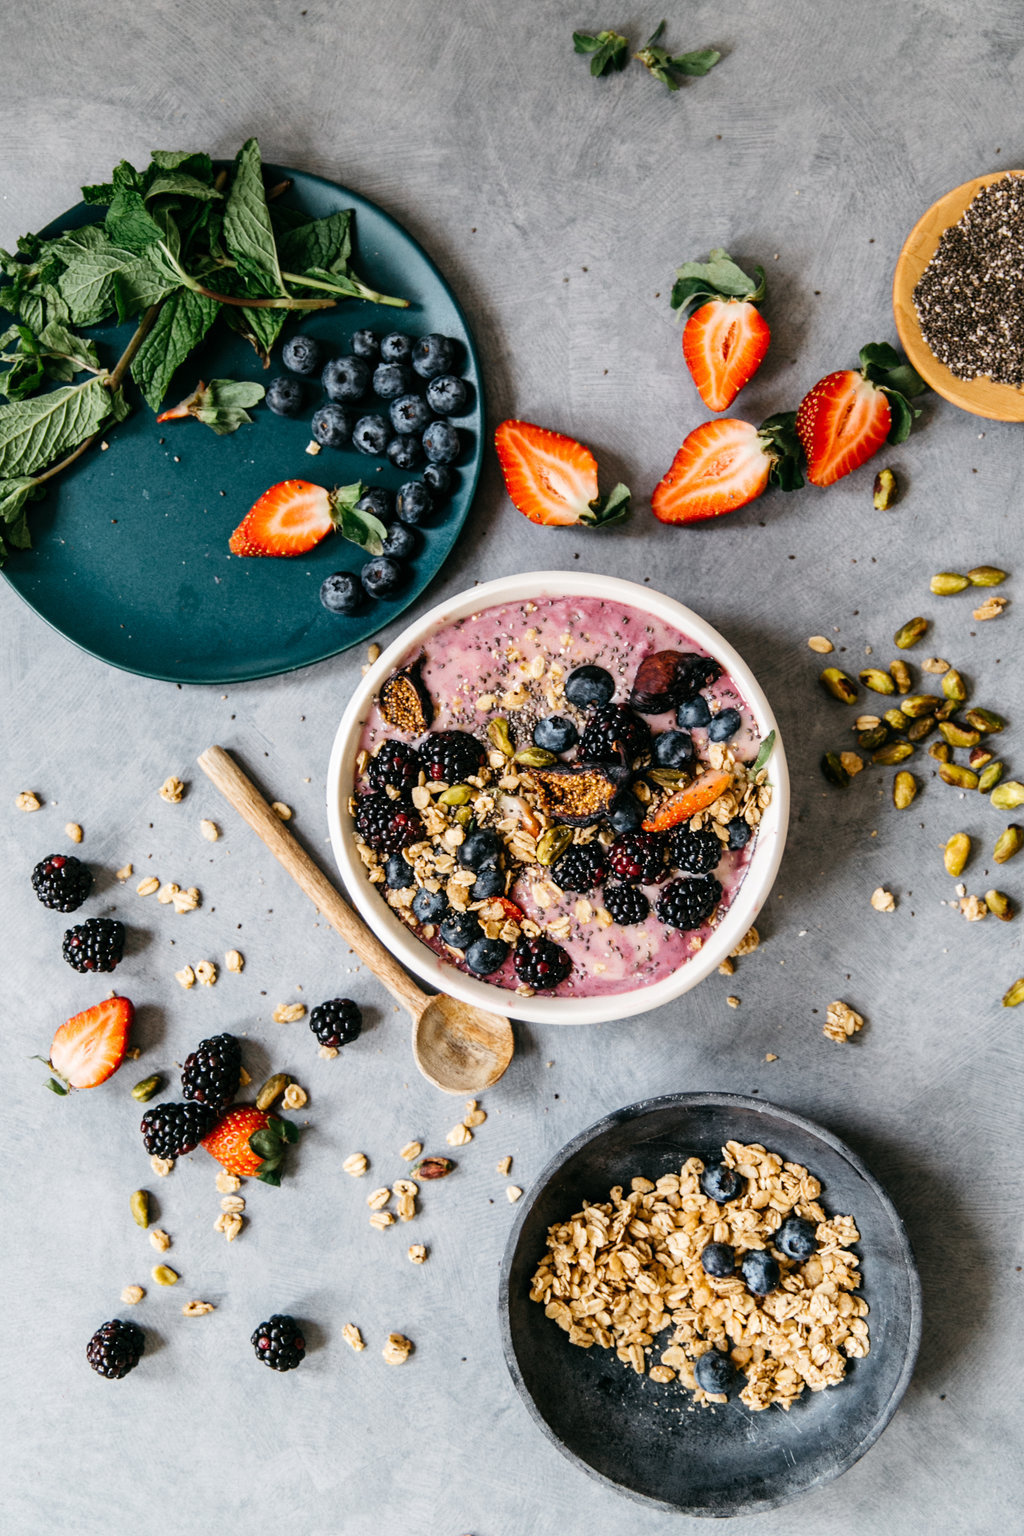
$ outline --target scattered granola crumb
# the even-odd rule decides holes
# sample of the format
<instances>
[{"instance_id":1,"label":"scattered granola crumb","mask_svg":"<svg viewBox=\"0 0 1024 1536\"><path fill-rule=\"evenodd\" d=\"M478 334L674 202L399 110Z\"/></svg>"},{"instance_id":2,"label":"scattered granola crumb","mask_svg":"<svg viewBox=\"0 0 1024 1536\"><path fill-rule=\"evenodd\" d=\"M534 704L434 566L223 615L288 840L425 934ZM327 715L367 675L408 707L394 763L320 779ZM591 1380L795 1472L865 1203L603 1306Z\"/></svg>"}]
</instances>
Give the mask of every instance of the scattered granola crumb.
<instances>
[{"instance_id":1,"label":"scattered granola crumb","mask_svg":"<svg viewBox=\"0 0 1024 1536\"><path fill-rule=\"evenodd\" d=\"M412 1244L408 1250L408 1258L413 1264L420 1265L426 1262L427 1256L427 1251L425 1246L421 1244Z\"/></svg>"},{"instance_id":2,"label":"scattered granola crumb","mask_svg":"<svg viewBox=\"0 0 1024 1536\"><path fill-rule=\"evenodd\" d=\"M24 791L19 793L16 797L15 803L18 809L25 813L29 813L37 811L41 808L41 802L35 793L30 791Z\"/></svg>"},{"instance_id":3,"label":"scattered granola crumb","mask_svg":"<svg viewBox=\"0 0 1024 1536\"><path fill-rule=\"evenodd\" d=\"M240 973L244 967L244 958L238 950L233 949L226 952L224 956L224 962L226 970L232 973Z\"/></svg>"},{"instance_id":4,"label":"scattered granola crumb","mask_svg":"<svg viewBox=\"0 0 1024 1536\"><path fill-rule=\"evenodd\" d=\"M456 1146L464 1145L473 1139L472 1132L469 1127L461 1123L451 1129L446 1136L446 1141L449 1145Z\"/></svg>"},{"instance_id":5,"label":"scattered granola crumb","mask_svg":"<svg viewBox=\"0 0 1024 1536\"><path fill-rule=\"evenodd\" d=\"M222 1211L229 1214L242 1214L246 1206L246 1202L245 1198L237 1194L226 1194L222 1199L220 1203Z\"/></svg>"},{"instance_id":6,"label":"scattered granola crumb","mask_svg":"<svg viewBox=\"0 0 1024 1536\"><path fill-rule=\"evenodd\" d=\"M760 937L757 928L752 926L731 953L734 958L742 957L753 952L759 947Z\"/></svg>"},{"instance_id":7,"label":"scattered granola crumb","mask_svg":"<svg viewBox=\"0 0 1024 1536\"><path fill-rule=\"evenodd\" d=\"M367 661L372 665L378 660L381 653L381 647L375 642L369 645L367 653Z\"/></svg>"},{"instance_id":8,"label":"scattered granola crumb","mask_svg":"<svg viewBox=\"0 0 1024 1536\"><path fill-rule=\"evenodd\" d=\"M831 653L834 649L833 643L826 637L819 635L810 636L807 642L808 646L814 651L820 654L824 654Z\"/></svg>"},{"instance_id":9,"label":"scattered granola crumb","mask_svg":"<svg viewBox=\"0 0 1024 1536\"><path fill-rule=\"evenodd\" d=\"M133 871L133 867L131 863L127 863L115 872L115 878L120 881L124 881L131 877Z\"/></svg>"},{"instance_id":10,"label":"scattered granola crumb","mask_svg":"<svg viewBox=\"0 0 1024 1536\"><path fill-rule=\"evenodd\" d=\"M377 1210L372 1212L369 1219L371 1227L377 1230L384 1230L394 1224L395 1218L391 1212L386 1210Z\"/></svg>"},{"instance_id":11,"label":"scattered granola crumb","mask_svg":"<svg viewBox=\"0 0 1024 1536\"><path fill-rule=\"evenodd\" d=\"M780 1058L774 1053L767 1053L765 1057L765 1061L769 1063L777 1061Z\"/></svg>"},{"instance_id":12,"label":"scattered granola crumb","mask_svg":"<svg viewBox=\"0 0 1024 1536\"><path fill-rule=\"evenodd\" d=\"M135 1305L143 1299L145 1293L142 1287L138 1285L128 1285L122 1290L120 1299L124 1305Z\"/></svg>"},{"instance_id":13,"label":"scattered granola crumb","mask_svg":"<svg viewBox=\"0 0 1024 1536\"><path fill-rule=\"evenodd\" d=\"M240 1072L240 1085L244 1087L247 1086L251 1083L252 1079L250 1074L244 1066L241 1066L239 1070Z\"/></svg>"},{"instance_id":14,"label":"scattered granola crumb","mask_svg":"<svg viewBox=\"0 0 1024 1536\"><path fill-rule=\"evenodd\" d=\"M734 995L729 995L726 999L727 1005L734 1009L741 1007L741 999Z\"/></svg>"},{"instance_id":15,"label":"scattered granola crumb","mask_svg":"<svg viewBox=\"0 0 1024 1536\"><path fill-rule=\"evenodd\" d=\"M373 1210L379 1210L386 1206L391 1197L391 1189L388 1187L381 1187L372 1191L366 1198L366 1204Z\"/></svg>"},{"instance_id":16,"label":"scattered granola crumb","mask_svg":"<svg viewBox=\"0 0 1024 1536\"><path fill-rule=\"evenodd\" d=\"M164 905L170 905L180 891L180 887L175 882L166 882L157 889L157 902Z\"/></svg>"},{"instance_id":17,"label":"scattered granola crumb","mask_svg":"<svg viewBox=\"0 0 1024 1536\"><path fill-rule=\"evenodd\" d=\"M242 1229L245 1220L240 1213L234 1211L230 1212L224 1211L217 1219L214 1224L214 1230L222 1232L227 1242L232 1243Z\"/></svg>"},{"instance_id":18,"label":"scattered granola crumb","mask_svg":"<svg viewBox=\"0 0 1024 1536\"><path fill-rule=\"evenodd\" d=\"M136 887L136 893L142 897L146 897L155 893L160 890L160 882L158 878L154 876L149 876L142 879Z\"/></svg>"},{"instance_id":19,"label":"scattered granola crumb","mask_svg":"<svg viewBox=\"0 0 1024 1536\"><path fill-rule=\"evenodd\" d=\"M399 1155L400 1159L407 1162L414 1162L421 1154L423 1149L421 1141L411 1141L401 1148Z\"/></svg>"},{"instance_id":20,"label":"scattered granola crumb","mask_svg":"<svg viewBox=\"0 0 1024 1536\"><path fill-rule=\"evenodd\" d=\"M864 1018L842 1001L835 1001L828 1005L823 1033L831 1040L842 1043L861 1030L864 1024Z\"/></svg>"},{"instance_id":21,"label":"scattered granola crumb","mask_svg":"<svg viewBox=\"0 0 1024 1536\"><path fill-rule=\"evenodd\" d=\"M966 895L959 901L959 909L966 919L971 922L982 920L988 915L988 909L986 903L976 895Z\"/></svg>"},{"instance_id":22,"label":"scattered granola crumb","mask_svg":"<svg viewBox=\"0 0 1024 1536\"><path fill-rule=\"evenodd\" d=\"M272 804L272 809L279 819L284 822L290 821L293 816L293 811L286 803L279 801L274 801Z\"/></svg>"},{"instance_id":23,"label":"scattered granola crumb","mask_svg":"<svg viewBox=\"0 0 1024 1536\"><path fill-rule=\"evenodd\" d=\"M523 1191L521 1188L513 1185L508 1185L505 1192L509 1203L515 1203L521 1198Z\"/></svg>"},{"instance_id":24,"label":"scattered granola crumb","mask_svg":"<svg viewBox=\"0 0 1024 1536\"><path fill-rule=\"evenodd\" d=\"M233 1193L241 1187L241 1178L222 1169L216 1176L215 1185L219 1193L226 1194Z\"/></svg>"},{"instance_id":25,"label":"scattered granola crumb","mask_svg":"<svg viewBox=\"0 0 1024 1536\"><path fill-rule=\"evenodd\" d=\"M361 1352L366 1348L358 1327L352 1323L346 1323L342 1330L342 1336L346 1343L356 1352Z\"/></svg>"},{"instance_id":26,"label":"scattered granola crumb","mask_svg":"<svg viewBox=\"0 0 1024 1536\"><path fill-rule=\"evenodd\" d=\"M289 1110L296 1110L301 1108L308 1102L308 1096L305 1090L299 1085L291 1082L285 1089L282 1101L283 1107Z\"/></svg>"},{"instance_id":27,"label":"scattered granola crumb","mask_svg":"<svg viewBox=\"0 0 1024 1536\"><path fill-rule=\"evenodd\" d=\"M168 1233L164 1229L154 1228L148 1234L151 1245L159 1252L165 1252L171 1245L171 1239Z\"/></svg>"},{"instance_id":28,"label":"scattered granola crumb","mask_svg":"<svg viewBox=\"0 0 1024 1536\"><path fill-rule=\"evenodd\" d=\"M497 1164L496 1171L499 1175L507 1176L511 1169L513 1163L513 1159L512 1155L507 1155Z\"/></svg>"},{"instance_id":29,"label":"scattered granola crumb","mask_svg":"<svg viewBox=\"0 0 1024 1536\"><path fill-rule=\"evenodd\" d=\"M203 838L208 841L212 842L218 840L220 836L220 830L218 825L211 820L203 818L200 822L200 831Z\"/></svg>"},{"instance_id":30,"label":"scattered granola crumb","mask_svg":"<svg viewBox=\"0 0 1024 1536\"><path fill-rule=\"evenodd\" d=\"M82 842L83 838L83 831L80 825L69 821L65 826L65 833L69 840L77 844Z\"/></svg>"},{"instance_id":31,"label":"scattered granola crumb","mask_svg":"<svg viewBox=\"0 0 1024 1536\"><path fill-rule=\"evenodd\" d=\"M196 979L196 974L191 966L186 965L184 968L175 972L175 978L183 989L189 990L195 985Z\"/></svg>"},{"instance_id":32,"label":"scattered granola crumb","mask_svg":"<svg viewBox=\"0 0 1024 1536\"><path fill-rule=\"evenodd\" d=\"M214 1305L208 1302L200 1300L193 1300L182 1306L182 1314L187 1317L194 1317L211 1313L215 1310Z\"/></svg>"},{"instance_id":33,"label":"scattered granola crumb","mask_svg":"<svg viewBox=\"0 0 1024 1536\"><path fill-rule=\"evenodd\" d=\"M306 1015L306 1006L301 1003L292 1003L290 1004L279 1004L274 1010L272 1016L275 1023L288 1023L300 1021Z\"/></svg>"},{"instance_id":34,"label":"scattered granola crumb","mask_svg":"<svg viewBox=\"0 0 1024 1536\"><path fill-rule=\"evenodd\" d=\"M895 897L886 888L879 886L872 894L870 898L870 904L876 911L887 913L894 911L896 907Z\"/></svg>"},{"instance_id":35,"label":"scattered granola crumb","mask_svg":"<svg viewBox=\"0 0 1024 1536\"><path fill-rule=\"evenodd\" d=\"M997 596L991 596L981 606L973 611L973 618L978 621L985 621L999 617L1008 604L1008 598Z\"/></svg>"},{"instance_id":36,"label":"scattered granola crumb","mask_svg":"<svg viewBox=\"0 0 1024 1536\"><path fill-rule=\"evenodd\" d=\"M154 1173L160 1177L166 1177L171 1173L175 1164L175 1159L166 1159L155 1156L151 1156L150 1161L151 1167Z\"/></svg>"},{"instance_id":37,"label":"scattered granola crumb","mask_svg":"<svg viewBox=\"0 0 1024 1536\"><path fill-rule=\"evenodd\" d=\"M342 1162L342 1170L353 1177L362 1177L367 1171L369 1164L365 1155L357 1152L350 1155Z\"/></svg>"},{"instance_id":38,"label":"scattered granola crumb","mask_svg":"<svg viewBox=\"0 0 1024 1536\"><path fill-rule=\"evenodd\" d=\"M413 1345L409 1339L398 1333L390 1333L382 1353L386 1362L391 1365L400 1365L406 1361L413 1349Z\"/></svg>"},{"instance_id":39,"label":"scattered granola crumb","mask_svg":"<svg viewBox=\"0 0 1024 1536\"><path fill-rule=\"evenodd\" d=\"M468 1128L475 1128L484 1123L487 1118L487 1114L483 1109L475 1107L468 1111L464 1119L463 1124Z\"/></svg>"},{"instance_id":40,"label":"scattered granola crumb","mask_svg":"<svg viewBox=\"0 0 1024 1536\"><path fill-rule=\"evenodd\" d=\"M218 974L215 963L208 960L202 960L195 966L195 976L200 985L210 987L216 983Z\"/></svg>"},{"instance_id":41,"label":"scattered granola crumb","mask_svg":"<svg viewBox=\"0 0 1024 1536\"><path fill-rule=\"evenodd\" d=\"M339 1048L327 1045L320 1045L318 1048L318 1056L324 1059L333 1059L337 1057L339 1053Z\"/></svg>"},{"instance_id":42,"label":"scattered granola crumb","mask_svg":"<svg viewBox=\"0 0 1024 1536\"><path fill-rule=\"evenodd\" d=\"M185 890L176 890L172 899L175 912L181 915L195 910L199 907L201 900L201 895L197 887L192 887Z\"/></svg>"},{"instance_id":43,"label":"scattered granola crumb","mask_svg":"<svg viewBox=\"0 0 1024 1536\"><path fill-rule=\"evenodd\" d=\"M305 449L306 453L311 456L318 456L321 451L321 445L314 440L310 440Z\"/></svg>"},{"instance_id":44,"label":"scattered granola crumb","mask_svg":"<svg viewBox=\"0 0 1024 1536\"><path fill-rule=\"evenodd\" d=\"M847 773L852 777L861 772L864 766L862 758L855 752L847 750L840 753L840 760Z\"/></svg>"},{"instance_id":45,"label":"scattered granola crumb","mask_svg":"<svg viewBox=\"0 0 1024 1536\"><path fill-rule=\"evenodd\" d=\"M922 663L922 671L932 674L942 675L950 670L950 663L944 659L934 657L925 659Z\"/></svg>"},{"instance_id":46,"label":"scattered granola crumb","mask_svg":"<svg viewBox=\"0 0 1024 1536\"><path fill-rule=\"evenodd\" d=\"M729 957L725 957L718 967L718 973L722 975L729 976L733 975L736 969L734 961Z\"/></svg>"},{"instance_id":47,"label":"scattered granola crumb","mask_svg":"<svg viewBox=\"0 0 1024 1536\"><path fill-rule=\"evenodd\" d=\"M160 788L158 792L161 798L166 802L172 804L180 803L185 793L185 783L175 776L169 776Z\"/></svg>"}]
</instances>

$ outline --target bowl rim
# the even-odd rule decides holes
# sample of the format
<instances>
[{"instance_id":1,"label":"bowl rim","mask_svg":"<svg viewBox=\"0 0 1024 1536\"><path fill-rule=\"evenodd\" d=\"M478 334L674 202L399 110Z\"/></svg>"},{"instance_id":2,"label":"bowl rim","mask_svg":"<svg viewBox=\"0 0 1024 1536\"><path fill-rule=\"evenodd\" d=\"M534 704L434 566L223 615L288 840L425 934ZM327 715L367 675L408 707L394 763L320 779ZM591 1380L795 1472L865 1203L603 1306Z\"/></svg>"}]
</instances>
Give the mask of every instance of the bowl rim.
<instances>
[{"instance_id":1,"label":"bowl rim","mask_svg":"<svg viewBox=\"0 0 1024 1536\"><path fill-rule=\"evenodd\" d=\"M584 571L536 571L506 576L466 589L443 600L401 631L359 681L344 710L331 749L326 782L327 821L334 857L356 911L401 963L426 984L470 1004L534 1023L569 1025L623 1020L672 1002L710 975L744 937L772 888L784 851L789 815L789 773L777 720L752 670L729 642L699 615L666 594L620 578ZM443 961L409 931L368 882L356 851L348 805L357 743L368 709L381 683L409 649L439 627L503 602L548 595L598 597L652 613L702 645L735 681L752 712L763 740L772 729L777 735L767 765L774 794L761 823L751 860L731 906L702 949L664 979L631 992L585 998L521 997L518 993L467 975Z\"/></svg>"},{"instance_id":2,"label":"bowl rim","mask_svg":"<svg viewBox=\"0 0 1024 1536\"><path fill-rule=\"evenodd\" d=\"M531 1419L573 1465L604 1486L643 1506L698 1517L731 1517L768 1511L798 1498L844 1473L870 1449L891 1421L913 1377L923 1332L922 1286L907 1229L891 1197L859 1156L835 1134L817 1122L772 1101L735 1093L707 1090L650 1097L613 1111L579 1132L549 1160L518 1205L502 1256L498 1292L499 1331L506 1367ZM819 1140L844 1159L869 1187L892 1226L900 1248L908 1291L908 1332L905 1358L889 1397L870 1426L847 1452L829 1461L819 1474L803 1485L774 1496L752 1498L725 1511L718 1507L693 1505L685 1508L633 1490L600 1472L564 1444L545 1419L523 1379L513 1343L510 1316L510 1275L522 1231L536 1202L568 1162L587 1145L622 1123L668 1107L690 1110L703 1107L742 1109L777 1118Z\"/></svg>"}]
</instances>

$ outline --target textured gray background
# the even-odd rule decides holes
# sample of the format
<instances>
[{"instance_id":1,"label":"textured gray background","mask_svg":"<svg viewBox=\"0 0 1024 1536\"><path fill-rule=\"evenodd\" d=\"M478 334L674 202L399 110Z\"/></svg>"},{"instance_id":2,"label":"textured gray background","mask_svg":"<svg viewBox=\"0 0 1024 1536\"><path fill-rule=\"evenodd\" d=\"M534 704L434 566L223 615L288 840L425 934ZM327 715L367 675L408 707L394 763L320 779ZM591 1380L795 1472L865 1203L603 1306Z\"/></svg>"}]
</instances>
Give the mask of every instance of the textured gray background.
<instances>
[{"instance_id":1,"label":"textured gray background","mask_svg":"<svg viewBox=\"0 0 1024 1536\"><path fill-rule=\"evenodd\" d=\"M459 1112L412 1069L404 1023L191 765L211 740L238 748L326 858L322 783L331 737L364 655L260 684L185 691L119 674L73 650L2 589L3 762L0 783L5 1021L5 1466L0 1511L11 1533L240 1532L524 1536L663 1536L698 1524L635 1508L573 1470L530 1425L501 1364L494 1316L498 1261L511 1217L494 1164L510 1151L522 1185L567 1138L614 1106L674 1089L756 1090L826 1123L864 1155L904 1212L921 1265L926 1313L921 1361L903 1407L879 1444L844 1478L783 1511L735 1523L736 1533L987 1533L1017 1524L1021 1023L998 1000L1021 966L1019 924L967 924L950 907L938 846L959 826L979 839L968 888L986 890L989 847L1005 819L932 778L910 814L892 811L887 774L865 773L845 795L826 788L815 766L823 748L843 746L848 716L819 695L807 635L835 630L852 669L870 644L884 666L895 626L918 611L936 619L924 648L960 663L986 703L1024 718L1015 604L997 624L972 625L969 597L938 602L926 590L933 569L1020 561L1020 429L977 421L931 398L912 441L893 454L906 496L888 515L872 511L870 470L829 491L768 498L717 526L690 532L657 526L644 499L701 411L683 370L667 297L674 266L716 244L769 267L772 351L739 411L757 421L892 331L888 284L903 235L933 199L974 174L1024 162L1019 125L1024 33L1017 4L781 1L678 7L668 35L679 48L717 44L727 56L714 74L671 97L637 67L597 83L571 52L571 27L613 23L642 41L661 13L592 5L241 2L38 3L8 17L0 132L0 244L48 220L122 155L138 160L152 147L205 147L223 155L257 132L267 158L333 176L377 200L424 242L462 296L482 348L495 421L511 411L580 435L638 492L633 521L606 536L533 529L508 504L490 463L461 546L428 597L512 570L582 565L655 582L706 614L757 668L786 732L796 791L790 845L756 955L662 1013L596 1030L518 1029L518 1054L454 1180L429 1195L417 1226L377 1235L340 1159L361 1147L387 1182L407 1137L438 1143ZM144 1365L124 1384L104 1384L84 1366L84 1340L156 1258L127 1216L127 1193L148 1176L127 1088L219 1027L247 1031L254 1077L273 1060L308 1086L310 1131L285 1189L249 1191L251 1224L230 1249L214 1231L213 1165L198 1154L156 1191L182 1285L149 1295L135 1313L151 1339ZM82 853L104 871L100 903L133 922L132 951L115 980L139 1002L143 1059L97 1093L58 1102L26 1059L90 988L59 961L60 919L30 899L28 868L57 847L69 816L86 828ZM370 1028L336 1063L320 1062L306 1024L272 1025L274 1003L341 992L365 1002ZM247 1334L273 1308L307 1317L314 1348L300 1372L281 1378L255 1367ZM117 888L111 873L125 860L204 890L204 910L182 918ZM238 942L248 966L210 991L180 992L172 970ZM840 995L871 1021L856 1043L838 1048L820 1034L825 1004ZM417 1355L398 1371L379 1358L388 1329L413 1337ZM191 781L187 800L170 808L154 792L170 771ZM876 915L867 897L884 880L898 896L896 914ZM218 1303L212 1317L182 1320L180 1302L196 1294ZM346 1319L361 1325L370 1347L357 1358L339 1338ZM30 786L49 803L29 818L12 801ZM225 825L216 848L197 837L204 813ZM403 1257L414 1235L432 1247L423 1270ZM1018 898L1024 862L998 875ZM1018 724L1005 755L1021 763Z\"/></svg>"}]
</instances>

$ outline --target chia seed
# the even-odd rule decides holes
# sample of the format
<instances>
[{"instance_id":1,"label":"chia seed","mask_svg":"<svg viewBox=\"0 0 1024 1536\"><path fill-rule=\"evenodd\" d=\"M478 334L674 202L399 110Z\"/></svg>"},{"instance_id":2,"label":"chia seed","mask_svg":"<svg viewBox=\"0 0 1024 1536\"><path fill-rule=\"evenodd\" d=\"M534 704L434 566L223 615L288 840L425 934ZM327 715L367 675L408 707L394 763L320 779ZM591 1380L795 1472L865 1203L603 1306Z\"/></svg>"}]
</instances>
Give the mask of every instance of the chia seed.
<instances>
[{"instance_id":1,"label":"chia seed","mask_svg":"<svg viewBox=\"0 0 1024 1536\"><path fill-rule=\"evenodd\" d=\"M924 339L935 357L962 381L986 376L998 384L1024 385L1024 177L1009 175L980 189L957 223L944 230L935 252L914 289L913 298Z\"/></svg>"}]
</instances>

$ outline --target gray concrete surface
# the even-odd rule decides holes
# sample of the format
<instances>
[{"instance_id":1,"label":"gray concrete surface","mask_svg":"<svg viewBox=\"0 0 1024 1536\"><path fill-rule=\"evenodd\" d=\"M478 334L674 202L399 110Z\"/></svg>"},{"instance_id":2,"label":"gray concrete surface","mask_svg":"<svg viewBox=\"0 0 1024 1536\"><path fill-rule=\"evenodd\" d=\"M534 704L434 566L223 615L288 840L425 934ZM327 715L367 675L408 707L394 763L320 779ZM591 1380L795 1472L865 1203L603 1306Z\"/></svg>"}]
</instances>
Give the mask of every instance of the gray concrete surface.
<instances>
[{"instance_id":1,"label":"gray concrete surface","mask_svg":"<svg viewBox=\"0 0 1024 1536\"><path fill-rule=\"evenodd\" d=\"M668 26L674 46L721 46L721 67L672 97L635 66L597 83L571 51L572 26L616 24L641 41L662 13L588 5L353 3L40 2L5 17L0 244L42 224L120 157L180 144L226 153L257 132L267 157L335 177L379 201L425 243L462 295L483 350L495 420L513 411L582 436L638 493L633 521L605 536L534 529L508 504L491 463L460 547L428 597L510 570L583 565L659 584L708 615L756 666L786 732L796 793L790 844L756 955L660 1014L591 1030L518 1029L518 1054L452 1184L431 1192L416 1226L378 1235L340 1160L358 1147L385 1183L410 1136L436 1146L459 1112L416 1075L400 1018L193 768L196 754L213 740L235 747L296 813L295 828L326 858L322 781L337 719L364 655L230 691L160 685L114 672L75 651L2 588L3 761L0 782L4 1027L4 1462L0 1522L11 1536L240 1533L259 1527L308 1536L668 1536L699 1524L634 1507L574 1471L532 1428L501 1363L495 1318L496 1271L511 1215L494 1164L508 1152L525 1187L564 1140L614 1106L677 1088L756 1090L837 1130L886 1182L905 1217L921 1264L926 1312L921 1362L901 1410L877 1446L846 1476L782 1511L735 1522L736 1535L984 1536L1019 1525L1021 1026L998 1000L1022 967L1019 924L967 923L951 907L939 847L959 827L977 839L967 889L999 884L1020 899L1024 863L996 871L988 851L1007 817L942 785L919 756L923 794L909 813L892 810L887 773L864 773L845 794L827 788L816 769L822 749L846 745L847 714L821 697L807 635L832 634L854 670L870 645L884 666L895 626L919 611L935 621L921 652L949 656L1013 722L1003 756L1020 771L1023 709L1017 603L995 624L973 624L970 599L930 599L932 571L987 562L1020 567L1021 430L973 419L931 397L911 442L888 455L906 487L898 508L875 513L868 470L826 492L777 497L698 532L660 528L644 498L701 412L683 371L667 297L675 265L718 244L769 267L773 347L740 412L757 421L892 330L889 282L902 237L933 198L978 172L1019 164L1024 25L1010 0L866 0L850 8L793 0L679 7ZM196 1155L155 1191L182 1283L136 1309L151 1338L144 1365L124 1384L104 1384L85 1367L84 1341L157 1258L128 1218L127 1194L148 1177L127 1088L220 1027L246 1032L254 1077L273 1061L308 1086L310 1130L285 1189L248 1191L250 1224L232 1248L215 1232L213 1165ZM101 905L132 922L131 954L115 980L140 1003L141 1060L96 1093L58 1102L29 1061L85 990L59 959L60 919L31 900L26 874L71 818L86 829L81 853L103 871ZM341 991L366 1004L368 1031L333 1064L318 1060L307 1026L271 1023L275 1003ZM310 1358L288 1378L256 1369L247 1334L274 1308L309 1319ZM203 910L180 918L117 887L112 872L125 861L204 890ZM211 990L179 991L173 970L238 943L248 963ZM870 1020L857 1042L839 1048L820 1034L826 1004L843 996ZM381 1361L383 1335L397 1328L415 1340L416 1356L399 1371ZM155 789L173 771L190 783L182 806L165 806ZM183 1320L180 1303L195 1295L217 1302L212 1317ZM346 1320L360 1324L369 1348L354 1356L340 1338ZM897 896L893 915L873 912L869 893L882 882ZM32 817L13 809L24 787L48 802ZM203 814L225 827L216 847L197 836ZM432 1250L421 1270L403 1252L414 1237Z\"/></svg>"}]
</instances>

